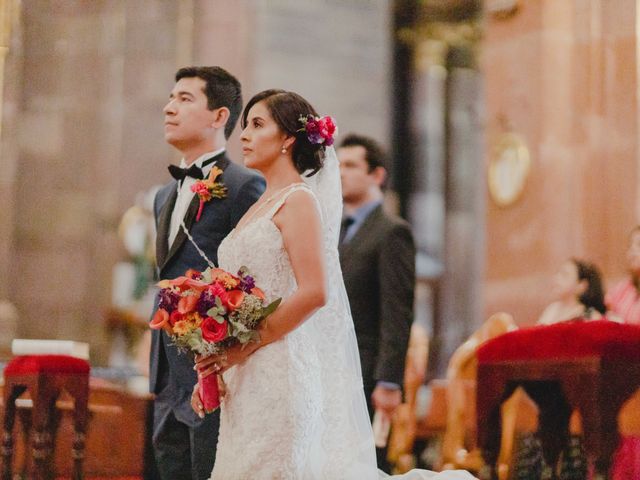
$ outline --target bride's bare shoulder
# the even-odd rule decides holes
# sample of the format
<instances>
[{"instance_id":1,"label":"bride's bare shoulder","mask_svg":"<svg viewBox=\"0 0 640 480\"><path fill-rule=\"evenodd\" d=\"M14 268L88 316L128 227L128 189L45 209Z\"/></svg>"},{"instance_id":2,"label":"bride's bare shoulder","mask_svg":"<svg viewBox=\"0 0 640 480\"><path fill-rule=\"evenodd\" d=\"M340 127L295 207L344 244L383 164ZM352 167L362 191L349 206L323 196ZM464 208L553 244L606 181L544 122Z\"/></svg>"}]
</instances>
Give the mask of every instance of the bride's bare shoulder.
<instances>
[{"instance_id":1,"label":"bride's bare shoulder","mask_svg":"<svg viewBox=\"0 0 640 480\"><path fill-rule=\"evenodd\" d=\"M298 188L289 194L276 213L273 218L280 229L285 226L293 224L302 226L306 225L310 226L314 223L319 223L320 217L318 203L316 198L309 188Z\"/></svg>"}]
</instances>

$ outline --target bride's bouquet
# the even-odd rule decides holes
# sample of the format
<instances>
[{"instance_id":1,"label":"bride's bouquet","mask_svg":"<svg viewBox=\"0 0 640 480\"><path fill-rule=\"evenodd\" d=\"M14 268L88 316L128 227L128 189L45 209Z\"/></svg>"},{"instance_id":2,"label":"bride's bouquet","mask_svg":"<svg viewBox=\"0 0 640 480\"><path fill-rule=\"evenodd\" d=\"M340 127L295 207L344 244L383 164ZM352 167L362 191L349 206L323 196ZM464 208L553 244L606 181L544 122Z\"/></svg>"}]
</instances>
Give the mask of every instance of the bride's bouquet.
<instances>
[{"instance_id":1,"label":"bride's bouquet","mask_svg":"<svg viewBox=\"0 0 640 480\"><path fill-rule=\"evenodd\" d=\"M244 266L236 275L221 269L215 268L200 272L193 270L186 271L185 275L172 280L163 280L157 284L160 288L158 309L150 324L152 329L164 329L171 338L180 351L206 356L223 354L229 347L238 344L243 345L258 339L257 329L261 321L273 312L279 305L281 298L267 304L264 292L257 287L253 278ZM217 375L210 375L199 380L199 391L206 412L210 413L220 406L220 398Z\"/></svg>"}]
</instances>

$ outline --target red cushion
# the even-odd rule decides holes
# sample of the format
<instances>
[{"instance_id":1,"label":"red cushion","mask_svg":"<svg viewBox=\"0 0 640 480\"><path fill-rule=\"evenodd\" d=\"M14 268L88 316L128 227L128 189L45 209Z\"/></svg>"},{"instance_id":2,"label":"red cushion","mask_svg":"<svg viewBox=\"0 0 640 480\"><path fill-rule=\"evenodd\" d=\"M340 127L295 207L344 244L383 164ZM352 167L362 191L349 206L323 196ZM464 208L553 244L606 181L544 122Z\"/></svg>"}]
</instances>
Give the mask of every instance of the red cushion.
<instances>
[{"instance_id":1,"label":"red cushion","mask_svg":"<svg viewBox=\"0 0 640 480\"><path fill-rule=\"evenodd\" d=\"M479 363L491 363L516 360L561 359L587 357L600 357L606 359L617 359L640 360L640 325L621 324L604 320L590 321L574 320L547 326L539 326L524 328L504 334L487 342L479 348L477 354Z\"/></svg>"},{"instance_id":2,"label":"red cushion","mask_svg":"<svg viewBox=\"0 0 640 480\"><path fill-rule=\"evenodd\" d=\"M27 355L25 356L17 356L8 363L4 370L5 377L13 375L32 374L46 373L53 374L57 373L66 374L88 374L90 370L90 366L87 361L77 358L65 355Z\"/></svg>"}]
</instances>

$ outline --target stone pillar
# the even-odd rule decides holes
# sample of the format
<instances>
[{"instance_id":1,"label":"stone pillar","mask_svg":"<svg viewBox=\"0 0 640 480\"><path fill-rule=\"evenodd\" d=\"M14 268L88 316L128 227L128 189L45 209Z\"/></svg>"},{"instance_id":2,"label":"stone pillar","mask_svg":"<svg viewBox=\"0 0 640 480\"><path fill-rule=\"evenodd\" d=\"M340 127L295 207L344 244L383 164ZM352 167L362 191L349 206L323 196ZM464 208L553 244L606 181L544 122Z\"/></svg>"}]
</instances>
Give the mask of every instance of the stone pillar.
<instances>
[{"instance_id":1,"label":"stone pillar","mask_svg":"<svg viewBox=\"0 0 640 480\"><path fill-rule=\"evenodd\" d=\"M14 243L11 249L11 276L22 280L13 284L13 298L26 321L19 324L19 336L47 338L55 337L89 341L92 346L92 359L98 363L106 357L102 314L111 299L111 269L121 255L116 229L121 215L134 201L136 193L166 180L165 166L171 158L171 152L163 140L162 109L173 83L176 62L177 4L167 0L63 2L23 1L22 23L23 37L21 83L11 81L22 97L14 193Z\"/></svg>"},{"instance_id":2,"label":"stone pillar","mask_svg":"<svg viewBox=\"0 0 640 480\"><path fill-rule=\"evenodd\" d=\"M17 144L16 140L18 133L17 110L21 100L19 87L21 66L22 38L22 29L19 21L20 15L19 4L13 0L0 0L0 133L0 205L4 205L0 210L0 300L12 298L10 272L11 256L14 240L14 228L15 206L14 196L16 187L17 153ZM5 78L10 78L15 80L5 82Z\"/></svg>"},{"instance_id":3,"label":"stone pillar","mask_svg":"<svg viewBox=\"0 0 640 480\"><path fill-rule=\"evenodd\" d=\"M417 252L416 272L418 282L416 287L415 320L426 328L430 337L428 369L440 374L445 325L442 321L442 291L441 286L445 260L446 158L446 97L448 73L446 67L447 44L433 40L424 40L415 48L414 75L410 121L410 129L415 140L413 148L413 166L410 179L411 191L408 197L408 218L412 226Z\"/></svg>"},{"instance_id":4,"label":"stone pillar","mask_svg":"<svg viewBox=\"0 0 640 480\"><path fill-rule=\"evenodd\" d=\"M258 1L217 0L213 2L209 0L194 0L193 5L194 10L192 40L193 44L193 58L191 63L199 65L217 65L223 67L239 79L242 85L244 104L256 91L252 64L254 56L252 40L255 34L253 30ZM230 158L237 162L242 163L241 149L239 140L241 129L239 121L229 141L228 148Z\"/></svg>"},{"instance_id":5,"label":"stone pillar","mask_svg":"<svg viewBox=\"0 0 640 480\"><path fill-rule=\"evenodd\" d=\"M414 75L411 127L415 140L414 166L411 179L412 191L409 200L409 218L412 224L418 252L417 271L419 281L416 298L416 321L427 323L430 336L430 370L437 375L443 375L451 354L477 327L482 321L481 294L484 238L482 234L484 219L482 149L480 117L480 75L475 67L472 43L456 45L433 39L424 39L417 45Z\"/></svg>"},{"instance_id":6,"label":"stone pillar","mask_svg":"<svg viewBox=\"0 0 640 480\"><path fill-rule=\"evenodd\" d=\"M439 358L439 371L444 373L452 353L482 324L482 281L484 274L484 229L485 211L482 154L481 102L481 74L470 66L450 61L450 72L447 84L447 148L445 237L444 248L444 270L441 285L441 308L440 316L442 349Z\"/></svg>"},{"instance_id":7,"label":"stone pillar","mask_svg":"<svg viewBox=\"0 0 640 480\"><path fill-rule=\"evenodd\" d=\"M388 147L389 137L390 100L388 96L390 89L391 16L390 3L384 0L317 1L313 0L259 0L254 3L255 17L251 38L253 83L255 91L271 88L282 88L295 91L309 100L322 115L329 114L337 119L341 136L352 131L375 137Z\"/></svg>"}]
</instances>

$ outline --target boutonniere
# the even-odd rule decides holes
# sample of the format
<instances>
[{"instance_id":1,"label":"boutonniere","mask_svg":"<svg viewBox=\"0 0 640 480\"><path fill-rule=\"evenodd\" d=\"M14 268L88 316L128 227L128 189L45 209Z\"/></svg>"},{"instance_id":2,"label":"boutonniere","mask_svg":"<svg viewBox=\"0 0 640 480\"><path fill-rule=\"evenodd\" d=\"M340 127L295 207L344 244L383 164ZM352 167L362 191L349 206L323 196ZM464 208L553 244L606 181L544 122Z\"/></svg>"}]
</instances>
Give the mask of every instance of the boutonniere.
<instances>
[{"instance_id":1,"label":"boutonniere","mask_svg":"<svg viewBox=\"0 0 640 480\"><path fill-rule=\"evenodd\" d=\"M196 217L196 221L199 221L203 210L204 204L213 198L221 199L226 197L227 193L227 187L221 182L217 182L216 180L223 172L219 167L213 166L207 178L202 180L198 180L191 186L191 190L198 195L200 202L198 212Z\"/></svg>"}]
</instances>

